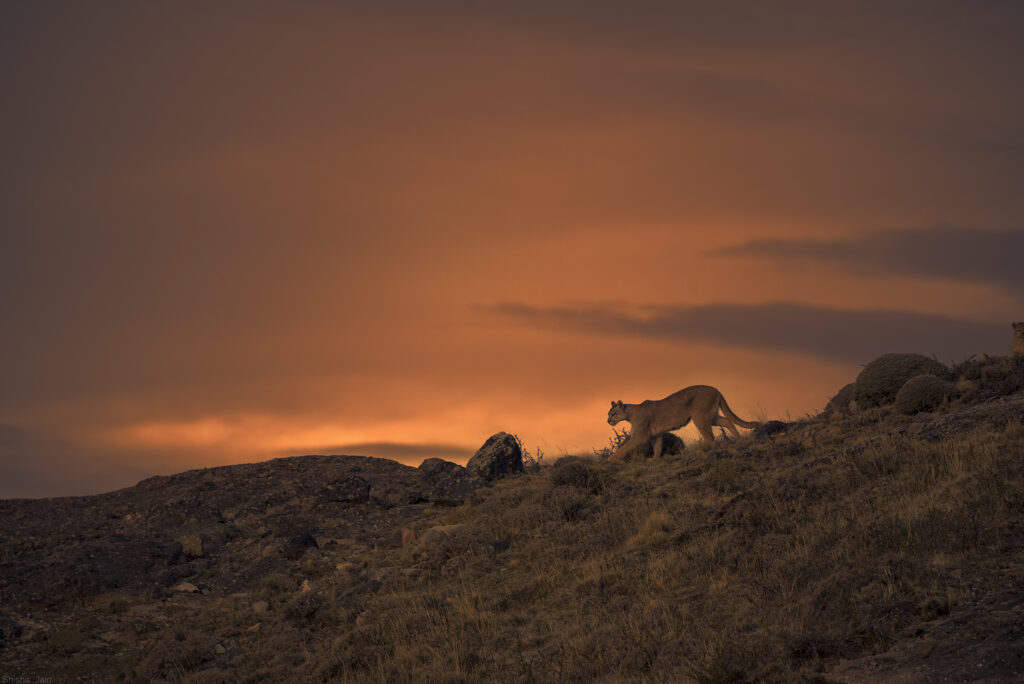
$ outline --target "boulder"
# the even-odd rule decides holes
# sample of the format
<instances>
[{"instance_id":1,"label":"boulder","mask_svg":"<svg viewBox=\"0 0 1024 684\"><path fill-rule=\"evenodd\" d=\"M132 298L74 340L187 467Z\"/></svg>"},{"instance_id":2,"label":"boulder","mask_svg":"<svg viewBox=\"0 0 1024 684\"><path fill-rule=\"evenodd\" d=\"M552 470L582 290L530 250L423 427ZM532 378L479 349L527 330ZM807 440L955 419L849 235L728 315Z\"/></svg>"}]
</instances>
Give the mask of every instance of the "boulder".
<instances>
[{"instance_id":1,"label":"boulder","mask_svg":"<svg viewBox=\"0 0 1024 684\"><path fill-rule=\"evenodd\" d=\"M190 559L198 558L204 556L204 551L202 539L199 534L188 534L180 536L178 540L181 545L181 553Z\"/></svg>"},{"instance_id":2,"label":"boulder","mask_svg":"<svg viewBox=\"0 0 1024 684\"><path fill-rule=\"evenodd\" d=\"M417 487L419 500L439 505L460 505L475 491L486 483L472 474L464 467L458 464L438 458L428 458L416 469L419 482Z\"/></svg>"},{"instance_id":3,"label":"boulder","mask_svg":"<svg viewBox=\"0 0 1024 684\"><path fill-rule=\"evenodd\" d=\"M515 473L522 473L524 469L521 446L514 436L504 432L499 432L489 438L470 460L466 467L469 472L491 482Z\"/></svg>"},{"instance_id":4,"label":"boulder","mask_svg":"<svg viewBox=\"0 0 1024 684\"><path fill-rule=\"evenodd\" d=\"M685 451L685 444L683 440L675 434L671 432L667 432L662 434L662 450L661 457L665 457L682 455Z\"/></svg>"},{"instance_id":5,"label":"boulder","mask_svg":"<svg viewBox=\"0 0 1024 684\"><path fill-rule=\"evenodd\" d=\"M768 421L759 426L754 434L755 440L762 440L784 431L788 428L789 424L785 422L776 420Z\"/></svg>"},{"instance_id":6,"label":"boulder","mask_svg":"<svg viewBox=\"0 0 1024 684\"><path fill-rule=\"evenodd\" d=\"M292 560L296 560L305 554L308 549L319 547L314 536L308 532L303 532L289 538L281 547L281 555L287 559Z\"/></svg>"},{"instance_id":7,"label":"boulder","mask_svg":"<svg viewBox=\"0 0 1024 684\"><path fill-rule=\"evenodd\" d=\"M950 397L956 395L956 388L951 382L930 374L922 374L908 380L901 388L895 397L894 408L897 412L906 415L912 415L922 411L929 411L939 407Z\"/></svg>"},{"instance_id":8,"label":"boulder","mask_svg":"<svg viewBox=\"0 0 1024 684\"><path fill-rule=\"evenodd\" d=\"M925 374L930 374L947 381L952 379L951 371L944 365L936 360L916 353L888 353L877 358L865 366L856 379L855 399L859 409L872 408L890 404L894 401L898 392L909 379Z\"/></svg>"}]
</instances>

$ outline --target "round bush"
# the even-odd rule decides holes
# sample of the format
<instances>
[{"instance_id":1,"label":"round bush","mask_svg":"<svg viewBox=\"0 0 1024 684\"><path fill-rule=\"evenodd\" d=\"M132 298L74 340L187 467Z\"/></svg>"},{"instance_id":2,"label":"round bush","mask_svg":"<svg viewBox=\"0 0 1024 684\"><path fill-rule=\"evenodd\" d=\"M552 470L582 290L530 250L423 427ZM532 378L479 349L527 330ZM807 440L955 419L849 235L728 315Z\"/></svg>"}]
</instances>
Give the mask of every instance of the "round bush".
<instances>
[{"instance_id":1,"label":"round bush","mask_svg":"<svg viewBox=\"0 0 1024 684\"><path fill-rule=\"evenodd\" d=\"M930 374L944 380L951 380L951 372L946 366L934 359L915 353L889 353L881 356L871 362L861 371L856 380L855 400L859 409L872 408L892 403L899 391L908 380L920 375Z\"/></svg>"},{"instance_id":2,"label":"round bush","mask_svg":"<svg viewBox=\"0 0 1024 684\"><path fill-rule=\"evenodd\" d=\"M928 411L940 407L946 399L956 393L953 384L934 375L928 374L923 374L910 379L899 390L895 398L894 409L901 414L910 415L923 411Z\"/></svg>"},{"instance_id":3,"label":"round bush","mask_svg":"<svg viewBox=\"0 0 1024 684\"><path fill-rule=\"evenodd\" d=\"M568 457L557 460L551 469L551 481L554 486L569 486L588 490L592 493L597 494L604 490L610 479L607 473L575 457Z\"/></svg>"}]
</instances>

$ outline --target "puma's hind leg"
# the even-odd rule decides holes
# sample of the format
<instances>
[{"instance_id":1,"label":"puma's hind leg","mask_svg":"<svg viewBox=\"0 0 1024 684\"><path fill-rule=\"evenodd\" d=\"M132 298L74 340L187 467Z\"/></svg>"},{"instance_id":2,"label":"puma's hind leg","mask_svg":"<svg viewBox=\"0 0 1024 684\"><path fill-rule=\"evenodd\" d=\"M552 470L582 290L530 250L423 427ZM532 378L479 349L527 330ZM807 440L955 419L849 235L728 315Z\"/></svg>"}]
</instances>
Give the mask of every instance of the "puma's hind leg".
<instances>
[{"instance_id":1,"label":"puma's hind leg","mask_svg":"<svg viewBox=\"0 0 1024 684\"><path fill-rule=\"evenodd\" d=\"M694 417L693 422L694 425L697 429L702 439L707 442L714 442L714 436L712 427L715 423L714 419L710 416L706 419Z\"/></svg>"},{"instance_id":2,"label":"puma's hind leg","mask_svg":"<svg viewBox=\"0 0 1024 684\"><path fill-rule=\"evenodd\" d=\"M713 425L722 427L728 430L732 434L733 438L738 439L740 436L735 424L728 418L718 414L713 421Z\"/></svg>"}]
</instances>

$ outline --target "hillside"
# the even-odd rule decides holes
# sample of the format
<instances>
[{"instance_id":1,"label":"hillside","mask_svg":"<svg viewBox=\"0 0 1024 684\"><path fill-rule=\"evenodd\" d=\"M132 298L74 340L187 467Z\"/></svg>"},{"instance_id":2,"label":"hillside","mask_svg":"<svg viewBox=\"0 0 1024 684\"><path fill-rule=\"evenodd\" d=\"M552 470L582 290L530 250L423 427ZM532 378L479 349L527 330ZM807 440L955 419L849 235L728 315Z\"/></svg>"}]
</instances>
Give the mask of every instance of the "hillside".
<instances>
[{"instance_id":1,"label":"hillside","mask_svg":"<svg viewBox=\"0 0 1024 684\"><path fill-rule=\"evenodd\" d=\"M195 471L146 480L131 488L93 497L0 501L0 659L5 676L56 677L55 681L368 681L766 681L863 682L1020 681L1024 673L1024 394L1018 391L903 417L887 407L807 418L768 438L719 441L668 459L613 463L568 458L491 484L471 477L461 468L433 461L418 469L383 460L348 456L311 456Z\"/></svg>"}]
</instances>

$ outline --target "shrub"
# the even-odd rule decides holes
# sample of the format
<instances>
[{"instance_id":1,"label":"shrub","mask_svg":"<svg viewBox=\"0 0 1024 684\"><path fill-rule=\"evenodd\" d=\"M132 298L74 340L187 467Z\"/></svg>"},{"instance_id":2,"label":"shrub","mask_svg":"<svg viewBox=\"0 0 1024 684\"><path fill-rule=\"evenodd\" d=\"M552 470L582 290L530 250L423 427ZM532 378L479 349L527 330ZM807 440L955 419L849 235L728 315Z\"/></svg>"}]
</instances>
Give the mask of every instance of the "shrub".
<instances>
[{"instance_id":1,"label":"shrub","mask_svg":"<svg viewBox=\"0 0 1024 684\"><path fill-rule=\"evenodd\" d=\"M861 371L856 380L855 398L859 409L876 407L892 403L905 382L918 375L930 374L945 380L952 380L951 371L937 360L915 353L889 353L881 356L871 362Z\"/></svg>"},{"instance_id":2,"label":"shrub","mask_svg":"<svg viewBox=\"0 0 1024 684\"><path fill-rule=\"evenodd\" d=\"M930 374L923 374L910 379L904 384L895 397L894 408L897 412L906 415L911 415L919 412L932 410L942 405L946 399L954 395L955 389L952 383Z\"/></svg>"},{"instance_id":3,"label":"shrub","mask_svg":"<svg viewBox=\"0 0 1024 684\"><path fill-rule=\"evenodd\" d=\"M587 490L596 495L604 490L609 481L609 474L577 458L569 457L558 460L551 469L551 481L554 486L569 486Z\"/></svg>"},{"instance_id":4,"label":"shrub","mask_svg":"<svg viewBox=\"0 0 1024 684\"><path fill-rule=\"evenodd\" d=\"M824 413L829 414L835 413L844 414L848 414L851 412L850 407L855 400L856 392L856 383L849 383L840 389L830 400L825 408Z\"/></svg>"}]
</instances>

